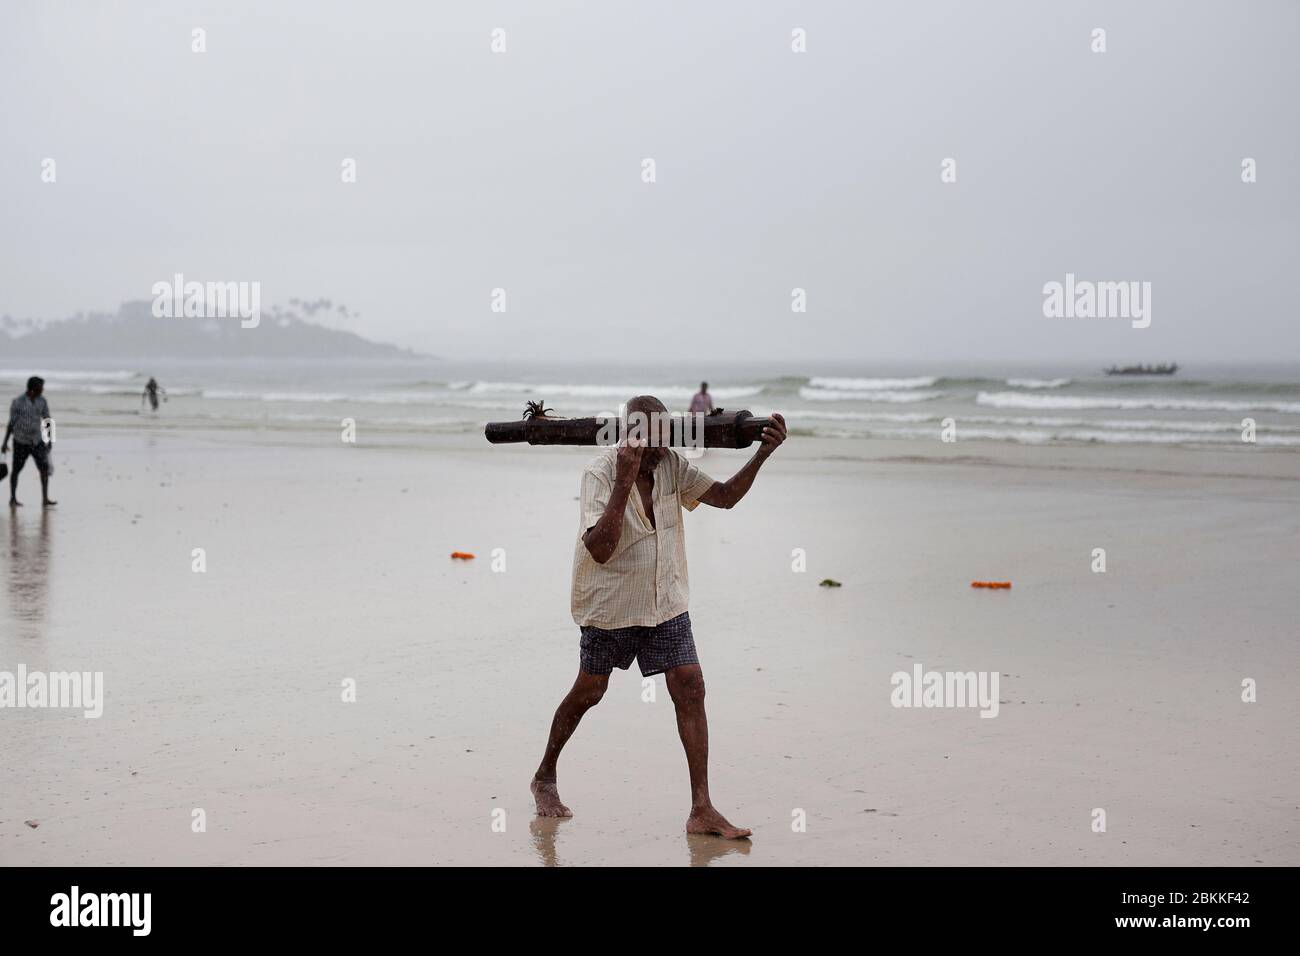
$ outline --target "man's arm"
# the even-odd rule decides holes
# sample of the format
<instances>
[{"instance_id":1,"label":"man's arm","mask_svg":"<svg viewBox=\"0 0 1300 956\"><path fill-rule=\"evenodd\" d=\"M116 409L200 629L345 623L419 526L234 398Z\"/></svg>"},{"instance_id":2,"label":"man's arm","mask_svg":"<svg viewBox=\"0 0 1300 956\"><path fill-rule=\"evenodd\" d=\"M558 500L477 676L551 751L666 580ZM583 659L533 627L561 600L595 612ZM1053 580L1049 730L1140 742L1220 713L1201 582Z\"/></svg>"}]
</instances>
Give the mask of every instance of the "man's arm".
<instances>
[{"instance_id":1,"label":"man's arm","mask_svg":"<svg viewBox=\"0 0 1300 956\"><path fill-rule=\"evenodd\" d=\"M762 435L762 445L750 460L738 472L725 482L716 482L698 499L706 504L718 508L731 508L743 498L750 488L761 466L785 439L787 434L784 418L777 412L771 416L772 424L764 429Z\"/></svg>"},{"instance_id":2,"label":"man's arm","mask_svg":"<svg viewBox=\"0 0 1300 956\"><path fill-rule=\"evenodd\" d=\"M643 448L637 439L629 439L627 443L619 447L616 476L610 497L598 522L584 532L582 541L597 564L603 564L611 558L620 541L626 504L629 496L634 488Z\"/></svg>"},{"instance_id":3,"label":"man's arm","mask_svg":"<svg viewBox=\"0 0 1300 956\"><path fill-rule=\"evenodd\" d=\"M11 406L9 418L3 441L0 445L0 455L8 451L9 442L13 429L15 416L12 404Z\"/></svg>"}]
</instances>

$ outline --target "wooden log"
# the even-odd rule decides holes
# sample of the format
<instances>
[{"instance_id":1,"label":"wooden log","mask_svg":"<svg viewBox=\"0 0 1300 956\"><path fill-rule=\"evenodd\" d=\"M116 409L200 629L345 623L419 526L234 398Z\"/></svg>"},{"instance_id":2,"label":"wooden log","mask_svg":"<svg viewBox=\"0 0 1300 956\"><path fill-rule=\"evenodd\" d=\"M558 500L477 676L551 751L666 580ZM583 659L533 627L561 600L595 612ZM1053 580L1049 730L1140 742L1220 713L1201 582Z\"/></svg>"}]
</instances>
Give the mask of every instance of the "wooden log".
<instances>
[{"instance_id":1,"label":"wooden log","mask_svg":"<svg viewBox=\"0 0 1300 956\"><path fill-rule=\"evenodd\" d=\"M527 443L531 445L588 445L613 444L622 439L622 422L616 418L594 418L559 419L536 417L517 421L487 423L484 435L490 443ZM769 419L755 417L747 410L696 417L703 419L703 447L743 449L761 438L763 428L771 424ZM698 427L693 437L675 415L670 446L681 447L700 444Z\"/></svg>"}]
</instances>

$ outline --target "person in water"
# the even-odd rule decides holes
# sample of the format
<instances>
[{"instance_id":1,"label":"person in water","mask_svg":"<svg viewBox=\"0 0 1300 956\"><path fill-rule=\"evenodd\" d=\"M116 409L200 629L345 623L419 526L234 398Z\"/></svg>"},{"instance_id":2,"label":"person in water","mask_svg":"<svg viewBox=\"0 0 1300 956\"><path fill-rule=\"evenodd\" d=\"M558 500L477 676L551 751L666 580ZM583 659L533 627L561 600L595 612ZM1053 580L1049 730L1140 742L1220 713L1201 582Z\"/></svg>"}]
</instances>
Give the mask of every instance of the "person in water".
<instances>
[{"instance_id":1,"label":"person in water","mask_svg":"<svg viewBox=\"0 0 1300 956\"><path fill-rule=\"evenodd\" d=\"M162 392L164 401L166 401L166 391L151 377L145 387L142 397L142 407L147 397L151 405L153 411L157 411L159 404L158 398L159 392Z\"/></svg>"},{"instance_id":2,"label":"person in water","mask_svg":"<svg viewBox=\"0 0 1300 956\"><path fill-rule=\"evenodd\" d=\"M711 412L713 405L712 397L708 392L708 382L702 382L698 393L693 396L689 408L689 412L693 413L697 413L701 412L707 415Z\"/></svg>"}]
</instances>

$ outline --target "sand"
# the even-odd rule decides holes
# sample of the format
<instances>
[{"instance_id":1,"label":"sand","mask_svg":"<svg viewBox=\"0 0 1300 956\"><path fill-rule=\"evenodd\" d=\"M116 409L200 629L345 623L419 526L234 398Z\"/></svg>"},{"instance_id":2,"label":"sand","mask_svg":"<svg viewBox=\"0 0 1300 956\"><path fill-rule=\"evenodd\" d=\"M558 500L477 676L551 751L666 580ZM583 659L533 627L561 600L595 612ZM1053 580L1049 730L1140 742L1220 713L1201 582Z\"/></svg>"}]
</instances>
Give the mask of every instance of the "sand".
<instances>
[{"instance_id":1,"label":"sand","mask_svg":"<svg viewBox=\"0 0 1300 956\"><path fill-rule=\"evenodd\" d=\"M560 791L577 816L564 822L534 820L528 788L553 710L577 671L578 633L569 616L568 587L582 449L491 448L475 435L416 436L390 432L349 447L332 431L175 430L160 420L137 428L79 430L56 449L55 512L42 513L34 474L24 476L19 513L1 513L0 669L103 671L107 697L99 720L62 710L0 710L0 864L56 864L1205 865L1300 864L1296 619L1300 481L1296 455L1259 449L1091 448L794 439L766 466L749 497L730 513L701 508L686 518L695 633L708 685L714 802L736 823L756 830L749 844L683 834L689 792L671 704L660 680L646 702L638 672L618 672L560 760ZM1001 706L992 720L971 709L893 708L890 675L919 663L927 669L999 672ZM719 478L740 467L744 452L709 452L702 465ZM1011 591L971 590L972 579L1013 581ZM1258 702L1241 701L1243 678L1257 681ZM1107 549L1107 572L1090 570L1096 547ZM192 572L193 548L205 548L207 572ZM343 680L356 680L356 702L341 701ZM1093 832L1094 808L1106 810L1106 832ZM207 832L192 832L194 809L205 811ZM795 548L806 552L806 572L791 570Z\"/></svg>"}]
</instances>

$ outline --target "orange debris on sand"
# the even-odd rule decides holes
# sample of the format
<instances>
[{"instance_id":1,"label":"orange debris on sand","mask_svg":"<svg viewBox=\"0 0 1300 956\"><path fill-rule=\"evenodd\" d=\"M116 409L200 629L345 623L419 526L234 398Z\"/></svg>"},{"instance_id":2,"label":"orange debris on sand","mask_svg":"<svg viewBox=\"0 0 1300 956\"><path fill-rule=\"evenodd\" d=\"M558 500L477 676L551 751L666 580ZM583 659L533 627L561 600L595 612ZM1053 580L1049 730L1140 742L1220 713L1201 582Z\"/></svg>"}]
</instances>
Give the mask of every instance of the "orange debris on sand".
<instances>
[{"instance_id":1,"label":"orange debris on sand","mask_svg":"<svg viewBox=\"0 0 1300 956\"><path fill-rule=\"evenodd\" d=\"M475 555L471 553L458 551L453 551L450 556L451 558L456 559L469 560L475 558Z\"/></svg>"},{"instance_id":2,"label":"orange debris on sand","mask_svg":"<svg viewBox=\"0 0 1300 956\"><path fill-rule=\"evenodd\" d=\"M1011 589L1011 582L977 581L971 581L971 587L976 588L999 589Z\"/></svg>"}]
</instances>

